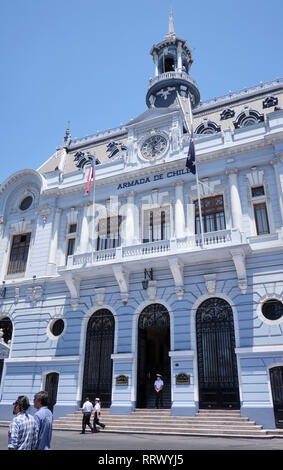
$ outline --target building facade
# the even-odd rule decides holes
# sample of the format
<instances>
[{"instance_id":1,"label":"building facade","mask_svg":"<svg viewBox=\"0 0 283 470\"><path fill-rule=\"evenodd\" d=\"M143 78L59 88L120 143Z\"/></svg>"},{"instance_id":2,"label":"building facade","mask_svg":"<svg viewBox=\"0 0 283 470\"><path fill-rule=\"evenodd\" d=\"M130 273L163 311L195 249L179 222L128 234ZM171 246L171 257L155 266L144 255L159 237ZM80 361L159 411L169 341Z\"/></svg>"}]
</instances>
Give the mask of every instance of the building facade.
<instances>
[{"instance_id":1,"label":"building facade","mask_svg":"<svg viewBox=\"0 0 283 470\"><path fill-rule=\"evenodd\" d=\"M168 35L151 49L156 75L150 79L146 99L148 110L126 125L74 141L68 128L62 144L38 170L22 170L10 176L0 187L0 259L2 287L0 291L0 419L11 419L11 402L20 394L32 395L42 389L49 391L51 405L56 417L75 411L87 395L92 398L99 395L112 414L129 414L136 407L154 407L153 384L156 373L162 374L165 382L164 405L176 416L192 416L201 408L240 409L242 414L269 428L283 427L283 108L283 80L263 84L202 103L198 86L189 73L193 60L188 44L175 33L171 14ZM177 93L192 104L195 151L199 177L199 193L195 177L186 166L189 143L189 135L177 99ZM85 195L91 157L95 158L95 182Z\"/></svg>"}]
</instances>

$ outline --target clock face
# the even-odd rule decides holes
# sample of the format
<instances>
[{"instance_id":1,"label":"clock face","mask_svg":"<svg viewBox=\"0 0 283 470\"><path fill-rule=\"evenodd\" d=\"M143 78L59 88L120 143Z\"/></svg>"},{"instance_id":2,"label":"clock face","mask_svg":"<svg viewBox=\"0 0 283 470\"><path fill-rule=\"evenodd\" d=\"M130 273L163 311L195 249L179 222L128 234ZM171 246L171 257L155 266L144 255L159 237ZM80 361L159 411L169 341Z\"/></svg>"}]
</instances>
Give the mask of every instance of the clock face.
<instances>
[{"instance_id":1,"label":"clock face","mask_svg":"<svg viewBox=\"0 0 283 470\"><path fill-rule=\"evenodd\" d=\"M144 141L141 146L140 150L143 157L144 158L148 160L152 160L157 158L161 156L166 150L167 148L167 141L166 137L160 134L156 134L152 136L151 136Z\"/></svg>"}]
</instances>

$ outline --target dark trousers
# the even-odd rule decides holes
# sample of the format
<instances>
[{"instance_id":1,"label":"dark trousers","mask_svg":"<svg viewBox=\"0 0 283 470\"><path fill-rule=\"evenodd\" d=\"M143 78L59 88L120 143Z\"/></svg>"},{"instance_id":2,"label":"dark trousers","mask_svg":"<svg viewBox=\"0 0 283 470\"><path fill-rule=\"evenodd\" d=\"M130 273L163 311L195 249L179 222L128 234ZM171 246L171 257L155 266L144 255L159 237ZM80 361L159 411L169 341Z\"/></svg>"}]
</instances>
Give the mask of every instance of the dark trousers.
<instances>
[{"instance_id":1,"label":"dark trousers","mask_svg":"<svg viewBox=\"0 0 283 470\"><path fill-rule=\"evenodd\" d=\"M155 392L156 398L155 403L155 407L157 408L159 407L159 403L163 408L163 392L162 390L158 392L156 390Z\"/></svg>"},{"instance_id":2,"label":"dark trousers","mask_svg":"<svg viewBox=\"0 0 283 470\"><path fill-rule=\"evenodd\" d=\"M90 421L91 414L89 411L88 413L84 413L83 415L82 426L82 432L85 433L86 424L87 425L90 427L91 431L93 431L93 427L91 426Z\"/></svg>"},{"instance_id":3,"label":"dark trousers","mask_svg":"<svg viewBox=\"0 0 283 470\"><path fill-rule=\"evenodd\" d=\"M96 429L96 425L97 425L103 428L105 427L104 423L103 423L99 421L99 417L97 412L95 412L94 417L93 423L94 429Z\"/></svg>"}]
</instances>

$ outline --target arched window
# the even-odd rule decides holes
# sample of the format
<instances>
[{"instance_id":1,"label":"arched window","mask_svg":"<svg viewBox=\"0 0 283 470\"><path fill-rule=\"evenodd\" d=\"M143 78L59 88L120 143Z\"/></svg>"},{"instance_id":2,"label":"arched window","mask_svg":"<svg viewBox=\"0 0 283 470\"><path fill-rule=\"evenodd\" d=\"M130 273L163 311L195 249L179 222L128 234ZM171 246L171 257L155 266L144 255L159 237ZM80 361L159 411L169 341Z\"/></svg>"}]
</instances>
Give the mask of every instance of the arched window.
<instances>
[{"instance_id":1,"label":"arched window","mask_svg":"<svg viewBox=\"0 0 283 470\"><path fill-rule=\"evenodd\" d=\"M196 128L195 133L198 134L214 134L221 131L221 129L217 124L213 122L208 120L204 120L205 121L202 123Z\"/></svg>"},{"instance_id":2,"label":"arched window","mask_svg":"<svg viewBox=\"0 0 283 470\"><path fill-rule=\"evenodd\" d=\"M264 115L259 113L258 111L252 110L246 110L241 113L240 113L236 119L233 123L236 129L245 127L259 123L264 121Z\"/></svg>"},{"instance_id":3,"label":"arched window","mask_svg":"<svg viewBox=\"0 0 283 470\"><path fill-rule=\"evenodd\" d=\"M0 330L2 337L2 341L3 339L4 343L9 344L10 339L11 341L13 330L13 326L11 320L7 317L2 317L4 318L0 319Z\"/></svg>"}]
</instances>

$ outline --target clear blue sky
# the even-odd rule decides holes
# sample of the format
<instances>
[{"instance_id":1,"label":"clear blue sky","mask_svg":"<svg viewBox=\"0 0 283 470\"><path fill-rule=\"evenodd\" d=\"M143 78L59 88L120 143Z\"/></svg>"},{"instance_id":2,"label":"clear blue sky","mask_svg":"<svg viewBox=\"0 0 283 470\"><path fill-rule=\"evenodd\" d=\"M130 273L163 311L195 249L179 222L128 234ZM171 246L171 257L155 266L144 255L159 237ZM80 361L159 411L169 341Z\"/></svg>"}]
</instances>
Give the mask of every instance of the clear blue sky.
<instances>
[{"instance_id":1,"label":"clear blue sky","mask_svg":"<svg viewBox=\"0 0 283 470\"><path fill-rule=\"evenodd\" d=\"M145 102L148 80L154 73L152 58L149 53L152 45L162 40L168 30L168 18L172 0L0 0L1 74L0 78L1 118L0 126L1 140L1 182L16 171L26 168L36 169L53 154L57 145L61 145L69 119L71 123L71 137L81 137L124 124L147 109ZM283 76L283 0L204 0L200 2L189 0L173 0L175 30L177 35L186 39L192 50L194 61L191 70L192 77L197 81L203 101L251 86Z\"/></svg>"}]
</instances>

